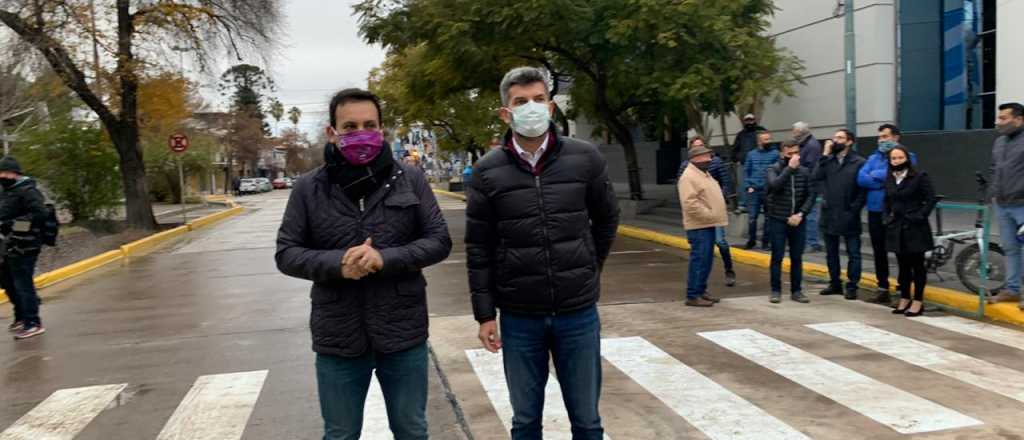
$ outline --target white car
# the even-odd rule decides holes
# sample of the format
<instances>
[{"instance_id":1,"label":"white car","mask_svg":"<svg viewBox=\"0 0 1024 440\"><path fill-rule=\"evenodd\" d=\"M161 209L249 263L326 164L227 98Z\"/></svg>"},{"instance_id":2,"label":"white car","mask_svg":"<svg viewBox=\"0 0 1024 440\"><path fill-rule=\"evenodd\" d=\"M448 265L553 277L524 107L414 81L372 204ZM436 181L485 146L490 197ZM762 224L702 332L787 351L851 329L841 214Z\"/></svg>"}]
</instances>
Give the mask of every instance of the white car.
<instances>
[{"instance_id":1,"label":"white car","mask_svg":"<svg viewBox=\"0 0 1024 440\"><path fill-rule=\"evenodd\" d=\"M257 193L261 191L260 184L257 179L248 178L240 180L239 189L240 194L250 194Z\"/></svg>"}]
</instances>

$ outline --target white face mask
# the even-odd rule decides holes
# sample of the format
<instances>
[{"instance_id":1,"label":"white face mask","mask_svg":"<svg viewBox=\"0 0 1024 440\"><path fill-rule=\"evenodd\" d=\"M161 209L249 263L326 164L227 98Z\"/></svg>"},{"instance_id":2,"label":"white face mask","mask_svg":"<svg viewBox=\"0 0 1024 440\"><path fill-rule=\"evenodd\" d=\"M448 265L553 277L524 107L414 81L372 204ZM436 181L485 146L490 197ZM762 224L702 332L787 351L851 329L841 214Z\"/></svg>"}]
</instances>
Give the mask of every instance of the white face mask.
<instances>
[{"instance_id":1,"label":"white face mask","mask_svg":"<svg viewBox=\"0 0 1024 440\"><path fill-rule=\"evenodd\" d=\"M512 120L511 127L520 135L531 138L538 137L546 133L549 128L550 120L550 113L548 104L532 101L510 109L512 114Z\"/></svg>"}]
</instances>

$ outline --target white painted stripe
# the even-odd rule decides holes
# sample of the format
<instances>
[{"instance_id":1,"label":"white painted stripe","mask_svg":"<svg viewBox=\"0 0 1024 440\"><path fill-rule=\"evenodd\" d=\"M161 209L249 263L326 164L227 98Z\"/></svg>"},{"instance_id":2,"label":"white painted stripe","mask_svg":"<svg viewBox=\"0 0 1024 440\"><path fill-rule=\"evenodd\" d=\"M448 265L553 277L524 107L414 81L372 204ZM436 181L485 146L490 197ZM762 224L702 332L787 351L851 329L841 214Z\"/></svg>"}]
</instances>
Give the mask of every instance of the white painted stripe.
<instances>
[{"instance_id":1,"label":"white painted stripe","mask_svg":"<svg viewBox=\"0 0 1024 440\"><path fill-rule=\"evenodd\" d=\"M265 381L267 370L204 376L199 377L177 408L160 433L157 440L235 440L240 439Z\"/></svg>"},{"instance_id":2,"label":"white painted stripe","mask_svg":"<svg viewBox=\"0 0 1024 440\"><path fill-rule=\"evenodd\" d=\"M994 364L936 346L879 329L857 322L832 323L808 325L808 327L884 354L905 362L1019 401L1024 402L1024 373Z\"/></svg>"},{"instance_id":3,"label":"white painted stripe","mask_svg":"<svg viewBox=\"0 0 1024 440\"><path fill-rule=\"evenodd\" d=\"M466 354L499 417L507 430L511 431L512 427L513 409L511 405L508 388L503 367L503 359L500 353L494 354L482 349L467 350ZM542 426L545 439L572 439L571 426L564 403L559 383L554 376L550 376L545 389L545 397ZM605 440L610 440L609 436L605 435Z\"/></svg>"},{"instance_id":4,"label":"white painted stripe","mask_svg":"<svg viewBox=\"0 0 1024 440\"><path fill-rule=\"evenodd\" d=\"M364 408L363 428L361 438L368 440L392 440L393 438L389 426L385 400L378 379L374 376L371 380Z\"/></svg>"},{"instance_id":5,"label":"white painted stripe","mask_svg":"<svg viewBox=\"0 0 1024 440\"><path fill-rule=\"evenodd\" d=\"M913 434L980 425L979 421L937 404L875 380L849 369L752 330L743 329L725 331L698 333L703 337L767 369L893 429L902 434Z\"/></svg>"},{"instance_id":6,"label":"white painted stripe","mask_svg":"<svg viewBox=\"0 0 1024 440\"><path fill-rule=\"evenodd\" d=\"M974 337L1024 351L1024 332L954 316L940 316L938 317L922 317L916 318L912 321L926 324L950 331Z\"/></svg>"},{"instance_id":7,"label":"white painted stripe","mask_svg":"<svg viewBox=\"0 0 1024 440\"><path fill-rule=\"evenodd\" d=\"M729 391L661 350L649 342L639 337L607 339L602 341L602 353L605 358L712 440L764 440L793 439L808 440L808 437L757 407Z\"/></svg>"},{"instance_id":8,"label":"white painted stripe","mask_svg":"<svg viewBox=\"0 0 1024 440\"><path fill-rule=\"evenodd\" d=\"M22 417L0 435L0 440L71 440L76 436L125 389L126 384L116 384L58 390Z\"/></svg>"}]
</instances>

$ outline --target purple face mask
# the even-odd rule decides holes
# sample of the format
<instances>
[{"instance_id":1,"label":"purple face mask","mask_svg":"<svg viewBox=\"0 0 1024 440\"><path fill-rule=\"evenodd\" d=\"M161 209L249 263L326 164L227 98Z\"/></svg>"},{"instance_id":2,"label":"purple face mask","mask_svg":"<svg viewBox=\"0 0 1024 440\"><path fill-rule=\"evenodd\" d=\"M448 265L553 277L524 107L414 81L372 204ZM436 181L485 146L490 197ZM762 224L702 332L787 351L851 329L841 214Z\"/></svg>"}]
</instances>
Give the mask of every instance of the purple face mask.
<instances>
[{"instance_id":1,"label":"purple face mask","mask_svg":"<svg viewBox=\"0 0 1024 440\"><path fill-rule=\"evenodd\" d=\"M359 130L341 134L337 134L338 140L337 146L339 151L348 163L358 166L362 166L367 164L374 160L381 152L383 144L383 137L382 132L374 130Z\"/></svg>"}]
</instances>

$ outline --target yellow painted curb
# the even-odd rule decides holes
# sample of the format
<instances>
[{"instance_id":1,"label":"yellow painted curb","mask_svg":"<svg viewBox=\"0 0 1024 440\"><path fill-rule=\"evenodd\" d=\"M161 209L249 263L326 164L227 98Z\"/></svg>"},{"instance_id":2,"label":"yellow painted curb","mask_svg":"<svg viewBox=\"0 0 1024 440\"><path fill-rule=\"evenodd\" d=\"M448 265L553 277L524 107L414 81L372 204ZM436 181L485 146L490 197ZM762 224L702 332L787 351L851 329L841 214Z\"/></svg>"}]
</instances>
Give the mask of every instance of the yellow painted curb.
<instances>
[{"instance_id":1,"label":"yellow painted curb","mask_svg":"<svg viewBox=\"0 0 1024 440\"><path fill-rule=\"evenodd\" d=\"M212 225L239 214L244 211L244 208L236 206L235 207L197 219L188 223L189 230L198 230Z\"/></svg>"},{"instance_id":2,"label":"yellow painted curb","mask_svg":"<svg viewBox=\"0 0 1024 440\"><path fill-rule=\"evenodd\" d=\"M34 281L37 288L43 288L77 276L82 274L121 260L124 256L123 252L119 250L114 250L68 265L35 277Z\"/></svg>"},{"instance_id":3,"label":"yellow painted curb","mask_svg":"<svg viewBox=\"0 0 1024 440\"><path fill-rule=\"evenodd\" d=\"M437 189L433 189L433 191L437 194L439 194L455 198L464 201L466 201L466 196L463 194L448 191Z\"/></svg>"},{"instance_id":4,"label":"yellow painted curb","mask_svg":"<svg viewBox=\"0 0 1024 440\"><path fill-rule=\"evenodd\" d=\"M172 239L182 236L190 231L190 227L186 225L158 233L147 237L121 246L121 251L126 258L134 257L148 252L158 246Z\"/></svg>"},{"instance_id":5,"label":"yellow painted curb","mask_svg":"<svg viewBox=\"0 0 1024 440\"><path fill-rule=\"evenodd\" d=\"M925 291L925 300L969 313L976 313L979 303L979 296L945 288L928 286ZM627 225L620 225L618 231L619 235L653 242L685 250L690 250L689 242L681 237ZM985 316L994 320L1024 326L1024 311L1020 310L1016 303L988 304L985 308ZM763 253L733 248L731 254L734 261L743 264L766 268L770 267L770 256ZM804 262L803 267L804 274L828 279L829 274L827 266L821 264ZM878 288L878 281L875 275L863 274L860 284L865 287ZM783 270L788 272L790 267L789 257L783 260ZM896 280L892 279L890 285L896 285Z\"/></svg>"}]
</instances>

